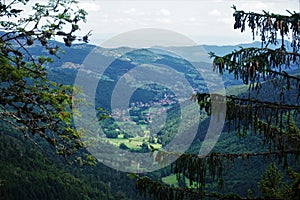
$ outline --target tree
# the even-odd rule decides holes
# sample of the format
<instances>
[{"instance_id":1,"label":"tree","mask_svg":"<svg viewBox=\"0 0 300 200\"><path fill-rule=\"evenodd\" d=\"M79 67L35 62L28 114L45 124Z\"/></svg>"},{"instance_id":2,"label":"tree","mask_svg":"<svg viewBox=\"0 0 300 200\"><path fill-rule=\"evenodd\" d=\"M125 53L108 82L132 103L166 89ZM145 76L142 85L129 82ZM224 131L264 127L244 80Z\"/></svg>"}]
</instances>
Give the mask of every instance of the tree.
<instances>
[{"instance_id":1,"label":"tree","mask_svg":"<svg viewBox=\"0 0 300 200\"><path fill-rule=\"evenodd\" d=\"M121 143L119 146L120 149L126 150L130 149L125 145L127 144Z\"/></svg>"},{"instance_id":2,"label":"tree","mask_svg":"<svg viewBox=\"0 0 300 200\"><path fill-rule=\"evenodd\" d=\"M263 195L268 198L279 198L283 199L287 195L290 193L284 191L288 191L289 188L288 187L285 183L282 183L282 180L283 176L280 170L277 168L275 163L272 163L266 171L265 174L262 175L262 179L259 183L260 190L261 190Z\"/></svg>"},{"instance_id":3,"label":"tree","mask_svg":"<svg viewBox=\"0 0 300 200\"><path fill-rule=\"evenodd\" d=\"M243 198L250 199L255 197L241 197L235 194L221 194L206 191L206 184L210 179L210 182L217 182L222 186L224 169L228 169L228 164L233 165L234 161L241 160L245 162L255 157L269 158L286 171L291 182L281 183L281 173L274 163L262 177L260 184L262 195L261 199L299 199L300 184L299 177L299 166L293 162L300 154L299 106L300 88L300 79L298 74L288 69L293 68L299 63L300 33L300 13L288 11L289 15L280 15L267 12L257 13L238 10L233 5L235 22L234 29L239 29L244 32L247 26L253 31L253 39L260 33L262 44L261 48L241 48L223 56L217 56L213 51L209 54L213 60L213 69L222 75L225 72L233 75L235 79L241 79L243 83L249 86L248 94L244 96L234 96L230 95L224 96L217 94L207 94L199 93L192 96L209 115L213 99L216 102L227 102L226 125L230 133L236 132L239 137L254 134L263 138L264 146L268 150L262 152L224 153L212 152L206 156L201 156L190 154L179 155L175 153L157 150L156 161L163 163L168 159L174 159L174 155L178 159L172 164L171 171L179 177L183 175L190 180L190 186L197 182L197 188L174 188L146 177L133 176L137 179L136 186L141 194L148 195L154 199L201 199L205 198L220 199L239 199ZM285 41L291 33L291 50ZM267 180L267 176L276 176L272 178L277 183L271 184L272 180ZM270 48L271 44L277 48ZM290 195L283 195L288 191Z\"/></svg>"},{"instance_id":4,"label":"tree","mask_svg":"<svg viewBox=\"0 0 300 200\"><path fill-rule=\"evenodd\" d=\"M66 46L71 46L74 41L88 42L88 34L82 37L76 36L75 32L79 30L79 23L86 20L87 13L83 10L76 7L77 0L56 0L40 1L34 4L31 9L35 13L27 15L30 0L4 0L0 2L0 15L1 19L0 26L1 30L0 41L0 120L22 132L24 136L35 143L40 137L56 148L57 153L66 156L72 154L84 146L81 140L81 133L74 128L72 124L72 101L76 103L81 100L73 99L73 94L77 90L70 86L55 83L47 79L46 67L51 61L53 56L59 57L60 48L52 41L58 38L62 38ZM35 45L40 46L46 50L49 54L41 55L33 55L29 49Z\"/></svg>"},{"instance_id":5,"label":"tree","mask_svg":"<svg viewBox=\"0 0 300 200\"><path fill-rule=\"evenodd\" d=\"M141 146L141 148L140 152L145 153L149 152L150 150L147 143L143 142Z\"/></svg>"}]
</instances>

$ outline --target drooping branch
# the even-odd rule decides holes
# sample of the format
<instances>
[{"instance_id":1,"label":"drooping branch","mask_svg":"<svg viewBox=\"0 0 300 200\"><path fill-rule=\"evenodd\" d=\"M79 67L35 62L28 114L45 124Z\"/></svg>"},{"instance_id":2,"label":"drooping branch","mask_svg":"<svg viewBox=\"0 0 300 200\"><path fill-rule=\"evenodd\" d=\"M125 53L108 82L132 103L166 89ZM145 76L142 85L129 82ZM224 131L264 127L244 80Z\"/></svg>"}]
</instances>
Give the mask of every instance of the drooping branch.
<instances>
[{"instance_id":1,"label":"drooping branch","mask_svg":"<svg viewBox=\"0 0 300 200\"><path fill-rule=\"evenodd\" d=\"M187 199L191 200L195 199L196 200L208 198L224 200L238 199L257 200L267 200L263 198L243 198L235 194L225 194L211 193L207 194L191 188L187 188L171 187L163 184L157 181L154 181L147 177L140 177L136 175L135 175L131 178L133 178L137 179L136 183L136 187L140 193L140 194L145 196L147 195L155 199L160 200L158 199L171 200L180 200Z\"/></svg>"},{"instance_id":2,"label":"drooping branch","mask_svg":"<svg viewBox=\"0 0 300 200\"><path fill-rule=\"evenodd\" d=\"M246 84L252 83L250 84L258 83L275 78L281 77L286 78L287 81L294 80L299 84L300 80L299 76L294 76L287 73L285 70L289 68L292 63L299 63L300 59L300 54L292 52L288 52L283 49L279 49L255 48L241 48L240 50L236 50L231 53L221 57L217 56L211 52L209 53L213 61L213 69L218 72L222 74L226 71L233 74L235 79L240 79Z\"/></svg>"},{"instance_id":3,"label":"drooping branch","mask_svg":"<svg viewBox=\"0 0 300 200\"><path fill-rule=\"evenodd\" d=\"M140 177L134 174L133 178L136 178L136 188L140 193L142 195L147 196L147 195L156 200L163 199L167 200L182 199L192 199L196 200L201 199L203 198L203 194L199 191L187 188L173 188L163 184L157 181L154 181L147 177Z\"/></svg>"},{"instance_id":4,"label":"drooping branch","mask_svg":"<svg viewBox=\"0 0 300 200\"><path fill-rule=\"evenodd\" d=\"M226 101L227 110L226 114L227 130L229 133L232 129L240 135L246 135L249 133L259 134L263 136L264 144L269 145L269 149L275 151L279 150L282 151L298 149L297 145L300 139L300 132L295 121L300 110L300 106L297 104L286 104L279 102L273 102L250 98L233 96L229 95L225 96L213 94L197 94L192 97L194 100L198 101L200 108L204 110L209 114L211 114L212 104L215 104Z\"/></svg>"},{"instance_id":5,"label":"drooping branch","mask_svg":"<svg viewBox=\"0 0 300 200\"><path fill-rule=\"evenodd\" d=\"M159 150L153 150L155 157L155 161L163 165L170 160L177 159L171 166L171 173L175 174L178 181L182 175L183 176L189 179L189 183L190 187L186 188L173 188L157 181L153 181L147 177L139 177L135 175L134 176L137 180L136 186L140 194L147 195L156 199L202 199L206 197L212 197L220 199L252 199L250 198L243 198L233 194L225 195L213 193L208 195L205 191L205 185L207 181L207 175L211 177L210 181L216 181L221 187L223 183L223 169L229 166L239 158L248 159L255 157L265 157L277 159L279 163L282 163L287 168L288 156L293 155L299 155L300 149L299 149L287 150L283 150L260 152L227 153L211 153L208 155L204 156L192 154L181 154L174 152L167 152ZM255 198L259 200L264 198Z\"/></svg>"},{"instance_id":6,"label":"drooping branch","mask_svg":"<svg viewBox=\"0 0 300 200\"><path fill-rule=\"evenodd\" d=\"M280 35L281 39L281 48L284 49L285 47L284 40L284 36L287 36L291 31L292 35L292 41L291 45L293 49L293 52L297 52L299 50L300 44L300 13L287 11L289 15L283 15L271 13L264 11L262 12L264 13L246 12L241 10L237 10L235 6L233 6L234 12L233 16L235 17L234 29L241 29L241 33L245 31L247 26L250 28L253 34L253 40L256 35L260 34L262 43L262 45L268 46L270 44L278 45L277 36Z\"/></svg>"}]
</instances>

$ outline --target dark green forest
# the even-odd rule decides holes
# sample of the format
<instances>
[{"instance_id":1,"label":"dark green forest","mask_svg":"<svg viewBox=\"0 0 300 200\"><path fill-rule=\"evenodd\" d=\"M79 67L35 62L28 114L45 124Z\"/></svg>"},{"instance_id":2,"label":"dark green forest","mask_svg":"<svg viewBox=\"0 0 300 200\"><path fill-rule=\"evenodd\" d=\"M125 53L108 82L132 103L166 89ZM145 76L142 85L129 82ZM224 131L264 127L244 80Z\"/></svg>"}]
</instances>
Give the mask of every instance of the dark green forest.
<instances>
[{"instance_id":1,"label":"dark green forest","mask_svg":"<svg viewBox=\"0 0 300 200\"><path fill-rule=\"evenodd\" d=\"M63 158L56 155L54 149L46 143L42 141L36 146L27 140L17 131L2 123L1 126L1 144L0 148L1 162L0 174L1 178L1 199L112 199L140 199L139 195L135 192L135 185L134 181L127 177L125 173L118 172L98 163L92 166L91 165L81 166L80 164L68 165Z\"/></svg>"}]
</instances>

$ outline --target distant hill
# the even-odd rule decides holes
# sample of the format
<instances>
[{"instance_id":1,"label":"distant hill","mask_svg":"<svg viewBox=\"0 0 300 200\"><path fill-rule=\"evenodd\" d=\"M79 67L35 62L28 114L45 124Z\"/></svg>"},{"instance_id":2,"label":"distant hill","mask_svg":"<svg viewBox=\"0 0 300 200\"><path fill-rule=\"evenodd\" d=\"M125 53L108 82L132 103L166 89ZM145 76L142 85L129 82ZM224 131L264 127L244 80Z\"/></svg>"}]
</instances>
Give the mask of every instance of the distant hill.
<instances>
[{"instance_id":1,"label":"distant hill","mask_svg":"<svg viewBox=\"0 0 300 200\"><path fill-rule=\"evenodd\" d=\"M234 45L219 46L215 45L202 45L203 48L208 52L215 52L217 55L222 56L231 52L236 49L237 50L241 48L241 47L246 48L252 47L261 48L263 43L256 41L255 42L242 44ZM287 50L291 51L291 44L289 41L285 41L285 45L287 49ZM267 46L272 49L279 48L279 46L271 45ZM281 40L278 40L278 44L281 44Z\"/></svg>"},{"instance_id":2,"label":"distant hill","mask_svg":"<svg viewBox=\"0 0 300 200\"><path fill-rule=\"evenodd\" d=\"M255 42L243 44L233 45L208 45L186 46L181 47L179 46L170 46L166 47L162 46L154 46L148 49L152 52L158 55L167 55L172 57L185 59L191 62L211 62L208 55L209 52L215 52L216 54L221 56L231 52L236 49L242 48L253 47L261 47L261 42L255 41ZM60 67L63 63L67 62L71 62L77 64L82 64L87 55L94 49L97 47L97 52L103 56L108 57L112 57L117 58L121 55L128 52L138 50L136 49L127 47L113 48L115 49L105 48L85 43L79 44L74 44L70 47L66 47L63 43L53 41L49 43L60 48L62 51L58 53L58 57L53 58L55 62L51 67ZM39 44L35 44L29 47L29 51L34 55L38 55L42 54L50 56L44 48ZM285 41L286 47L288 50L292 50L291 48L291 44L289 41ZM277 48L273 45L269 45L270 48ZM279 45L282 41L278 41Z\"/></svg>"},{"instance_id":3,"label":"distant hill","mask_svg":"<svg viewBox=\"0 0 300 200\"><path fill-rule=\"evenodd\" d=\"M71 47L66 47L61 43L53 42L53 45L58 45L64 53L58 53L59 58L54 58L54 63L49 65L49 78L55 81L73 85L78 70L86 71L86 76L90 81L99 79L101 85L106 87L99 87L98 95L101 107L108 108L110 101L109 97L111 96L113 89L119 78L126 74L131 70L140 65L165 65L171 67L176 71L183 74L185 78L189 81L195 91L207 92L207 83L204 82L203 76L209 76L216 72L212 72L212 62L208 56L208 52L214 52L218 55L223 55L231 52L235 49L250 47L261 47L261 42L228 46L205 45L182 47L167 47L157 46L147 49L137 49L125 47L115 48L114 49L98 47L90 44L75 44ZM242 84L242 81L234 79L232 75L225 72L222 77L225 87ZM83 66L85 60L91 53L95 55L96 61L89 66ZM32 53L37 55L41 52L47 53L41 50L41 46L35 45L29 49ZM132 97L136 101L146 101L150 95L148 97L144 95L140 96L143 92L138 92L139 96ZM131 83L135 82L141 85L137 77L130 77ZM152 93L150 88L144 88L144 94L148 94ZM101 68L106 68L105 73L101 75L97 71ZM292 66L291 70L299 71L298 66ZM290 48L290 43L286 41L287 48ZM103 66L107 64L108 62L109 66ZM273 45L269 47L275 48Z\"/></svg>"}]
</instances>

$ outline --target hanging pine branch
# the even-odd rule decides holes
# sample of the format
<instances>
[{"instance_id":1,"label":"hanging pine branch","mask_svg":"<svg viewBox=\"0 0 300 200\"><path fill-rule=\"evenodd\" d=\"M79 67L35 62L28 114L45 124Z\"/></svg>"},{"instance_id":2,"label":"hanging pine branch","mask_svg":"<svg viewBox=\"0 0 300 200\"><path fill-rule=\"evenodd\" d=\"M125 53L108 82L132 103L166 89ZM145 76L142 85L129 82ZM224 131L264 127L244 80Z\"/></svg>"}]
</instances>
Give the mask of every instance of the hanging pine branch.
<instances>
[{"instance_id":1,"label":"hanging pine branch","mask_svg":"<svg viewBox=\"0 0 300 200\"><path fill-rule=\"evenodd\" d=\"M206 194L194 189L190 188L188 188L170 187L166 185L156 181L154 181L147 177L140 177L136 175L130 175L132 179L133 178L137 179L136 183L136 187L140 192L141 195L148 196L151 198L155 200L161 200L159 199L168 200L198 200L206 198L217 199L222 200L243 199L252 200L252 198L243 198L235 194L227 194L223 195L223 194L214 193ZM266 200L263 198L255 198L255 200Z\"/></svg>"},{"instance_id":2,"label":"hanging pine branch","mask_svg":"<svg viewBox=\"0 0 300 200\"><path fill-rule=\"evenodd\" d=\"M221 74L222 74L226 71L233 74L235 79L240 79L246 84L251 84L252 87L257 89L262 81L270 80L271 79L280 77L285 79L287 86L291 80L296 80L296 88L299 89L299 85L300 79L298 76L289 75L286 71L290 67L291 63L299 63L300 59L300 54L293 52L288 52L283 49L274 49L276 50L265 48L241 48L240 50L236 50L231 53L226 55L222 57L217 56L211 52L209 53L210 57L214 59L213 62L213 69Z\"/></svg>"},{"instance_id":3,"label":"hanging pine branch","mask_svg":"<svg viewBox=\"0 0 300 200\"><path fill-rule=\"evenodd\" d=\"M299 59L300 55L298 52L300 45L300 17L299 13L293 13L289 12L290 16L281 15L270 13L263 11L263 14L250 12L238 11L233 5L235 22L234 27L236 29L241 29L241 33L245 31L247 25L252 30L253 36L260 34L262 43L262 48L242 48L224 56L221 57L209 52L210 57L214 59L213 64L214 70L218 70L222 75L225 70L233 74L235 79L241 79L245 84L249 84L254 89L259 89L261 82L275 78L282 78L286 81L287 89L289 89L291 79L292 80L296 80L295 88L300 92L299 77L288 74L287 71L291 64L299 64ZM292 53L288 51L284 43L285 38L287 38L289 33L291 33L291 46L293 49ZM282 42L280 47L276 49L267 48L269 44L278 45L277 35L279 35Z\"/></svg>"},{"instance_id":4,"label":"hanging pine branch","mask_svg":"<svg viewBox=\"0 0 300 200\"><path fill-rule=\"evenodd\" d=\"M300 149L298 150L291 150L267 152L250 152L226 154L218 153L211 153L210 155L201 157L196 155L171 153L157 150L156 161L163 165L167 160L178 156L177 160L171 165L171 172L176 174L178 181L181 175L189 179L189 187L185 188L171 187L160 182L151 180L149 177L140 177L133 174L129 175L133 178L137 179L136 183L136 187L140 194L157 200L162 199L178 200L187 199L203 199L207 198L226 199L254 199L252 198L243 198L235 194L229 194L207 193L205 191L205 187L207 175L211 177L212 181L218 181L221 185L223 181L222 171L231 164L235 162L238 158L247 159L254 157L269 157L278 158L285 154L293 155L297 155L300 153ZM286 156L283 162L287 162ZM256 199L265 199L263 198L253 198ZM196 186L192 183L196 183ZM281 199L280 197L275 199Z\"/></svg>"},{"instance_id":5,"label":"hanging pine branch","mask_svg":"<svg viewBox=\"0 0 300 200\"><path fill-rule=\"evenodd\" d=\"M262 13L246 12L241 10L237 10L235 6L233 6L234 11L233 17L235 18L234 29L241 29L241 32L245 32L247 24L251 30L253 35L253 41L256 35L260 34L262 43L264 45L267 47L270 44L278 45L278 40L277 36L280 35L281 43L281 48L284 49L285 47L284 43L284 39L290 32L292 35L292 41L291 45L293 49L293 52L298 52L300 45L300 14L295 12L286 11L291 15L282 15L271 13L265 11L261 14Z\"/></svg>"},{"instance_id":6,"label":"hanging pine branch","mask_svg":"<svg viewBox=\"0 0 300 200\"><path fill-rule=\"evenodd\" d=\"M261 132L266 129L259 127L259 123L264 121L267 122L268 127L268 131L265 131L266 133L270 131L270 126L275 126L279 128L281 132L285 130L283 129L292 122L294 118L296 118L300 110L300 105L281 103L283 102L272 102L266 101L250 98L239 97L230 95L224 96L216 94L199 93L192 96L192 98L199 103L200 108L210 114L211 112L212 103L217 104L226 101L227 110L226 117L227 126L229 130L233 129L239 133L246 132L250 129L255 132Z\"/></svg>"}]
</instances>

